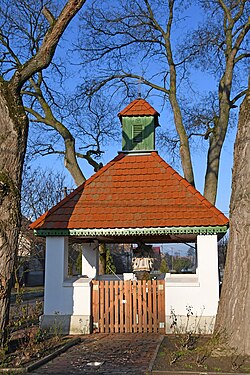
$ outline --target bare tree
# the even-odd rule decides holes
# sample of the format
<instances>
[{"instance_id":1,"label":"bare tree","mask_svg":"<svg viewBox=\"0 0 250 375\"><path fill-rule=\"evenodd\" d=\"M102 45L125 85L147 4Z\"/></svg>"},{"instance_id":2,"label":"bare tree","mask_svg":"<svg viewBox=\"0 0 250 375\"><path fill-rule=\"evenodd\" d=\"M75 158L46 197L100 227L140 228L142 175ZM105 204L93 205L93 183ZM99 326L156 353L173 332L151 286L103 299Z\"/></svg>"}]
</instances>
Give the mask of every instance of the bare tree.
<instances>
[{"instance_id":1,"label":"bare tree","mask_svg":"<svg viewBox=\"0 0 250 375\"><path fill-rule=\"evenodd\" d=\"M207 13L206 22L193 33L189 43L190 50L199 57L199 64L213 75L218 81L216 100L210 100L210 122L207 127L207 138L209 142L204 190L204 194L207 199L215 204L218 182L218 178L221 152L227 132L230 118L230 112L237 102L241 98L246 94L247 89L248 71L244 67L244 62L250 58L249 43L247 39L247 35L250 29L250 19L249 15L250 9L249 2L245 0L241 0L234 2L226 0L208 1L201 0L201 4ZM233 91L233 85L236 87Z\"/></svg>"},{"instance_id":2,"label":"bare tree","mask_svg":"<svg viewBox=\"0 0 250 375\"><path fill-rule=\"evenodd\" d=\"M64 159L64 164L73 178L77 186L85 181L85 177L79 165L78 160L83 159L97 171L102 165L99 160L103 152L103 147L112 139L117 140L117 132L114 126L114 111L111 110L111 106L104 102L100 95L96 96L95 99L78 97L78 95L66 95L61 87L61 92L52 91L41 72L39 72L36 79L31 78L28 85L21 91L27 103L27 96L30 99L25 107L32 125L37 130L30 136L29 150L33 155L38 154L43 156L52 154L57 155L62 155Z\"/></svg>"},{"instance_id":3,"label":"bare tree","mask_svg":"<svg viewBox=\"0 0 250 375\"><path fill-rule=\"evenodd\" d=\"M24 165L21 198L21 209L22 213L21 228L18 243L18 254L14 269L15 281L17 287L20 287L19 282L20 279L24 279L30 271L30 266L34 263L39 263L42 270L44 270L45 264L45 238L36 237L28 227L31 222L36 219L55 205L61 200L73 189L66 187L66 175L62 172L54 171L53 169L32 167L32 165Z\"/></svg>"},{"instance_id":4,"label":"bare tree","mask_svg":"<svg viewBox=\"0 0 250 375\"><path fill-rule=\"evenodd\" d=\"M0 346L4 346L7 334L6 327L8 323L11 283L11 278L17 253L18 236L21 223L20 206L21 179L28 134L28 120L22 100L21 91L28 80L38 73L47 68L51 62L60 39L69 23L81 8L86 0L71 0L67 1L57 17L52 15L51 11L45 6L43 1L36 2L22 1L8 1L2 0L0 8L0 34L1 52L0 103L0 136L1 140L0 157L0 260ZM35 29L35 33L39 32L43 36L37 39L37 44L34 49L32 43L28 43L26 39L26 28L25 21L28 21L26 9L31 9L38 22L39 29ZM20 32L19 21L23 23L23 33ZM10 17L15 14L17 18ZM8 21L13 18L13 23Z\"/></svg>"},{"instance_id":5,"label":"bare tree","mask_svg":"<svg viewBox=\"0 0 250 375\"><path fill-rule=\"evenodd\" d=\"M95 61L100 70L95 75L94 79L86 80L84 85L83 92L87 94L92 94L100 89L109 83L117 83L123 82L128 93L130 95L129 81L138 80L148 87L149 91L156 90L160 92L164 97L169 99L174 115L176 128L179 138L179 150L185 176L190 183L194 185L194 178L189 147L188 138L184 126L177 94L177 65L174 60L171 42L171 31L173 22L174 2L170 0L169 5L165 10L168 15L166 22L166 26L161 26L161 22L156 18L161 15L157 10L159 3L155 2L154 7L146 0L142 2L138 1L118 2L115 8L109 8L105 2L102 3L102 9L97 7L95 1L91 6L84 20L82 28L89 32L89 37L86 45L80 47L85 60L91 62ZM159 71L150 76L145 69L145 76L133 71L133 64L131 65L131 56L138 56L138 60L145 61L146 66L153 59L157 60ZM159 67L159 60L163 64Z\"/></svg>"},{"instance_id":6,"label":"bare tree","mask_svg":"<svg viewBox=\"0 0 250 375\"><path fill-rule=\"evenodd\" d=\"M234 161L232 187L232 193L230 205L230 233L227 254L226 264L219 307L216 322L216 330L226 334L230 345L238 349L238 353L250 355L250 333L249 322L250 300L250 281L249 277L250 261L249 245L250 237L250 216L249 212L250 200L250 186L248 177L250 172L250 150L249 146L250 132L250 84L249 90L241 106L234 152Z\"/></svg>"},{"instance_id":7,"label":"bare tree","mask_svg":"<svg viewBox=\"0 0 250 375\"><path fill-rule=\"evenodd\" d=\"M66 177L64 173L60 172L47 168L35 168L31 166L25 166L23 174L22 190L21 195L21 205L22 215L28 219L28 220L33 221L43 214L65 197L66 194L72 190L70 187L66 188Z\"/></svg>"},{"instance_id":8,"label":"bare tree","mask_svg":"<svg viewBox=\"0 0 250 375\"><path fill-rule=\"evenodd\" d=\"M83 93L91 94L105 87L115 91L123 84L128 95L131 95L131 86L139 80L146 90L146 96L155 93L171 104L177 136L172 144L173 148L178 145L184 176L190 183L194 184L193 168L190 151L190 139L196 136L202 137L208 144L207 169L204 187L204 194L209 201L215 203L217 190L220 156L228 127L230 111L244 94L244 83L247 77L242 76L242 86L236 86L237 93L232 94L232 87L237 66L242 69L245 59L249 57L246 37L250 29L249 10L249 3L245 0L240 0L236 2L219 0L213 1L199 1L200 5L205 7L206 20L194 32L190 23L183 21L182 13L185 13L185 3L176 0L160 1L127 1L119 0L114 7L109 7L107 1L98 6L96 1L90 4L88 12L84 14L82 29L89 34L87 39L79 39L79 50L81 51L84 63L96 64L96 74L84 83ZM212 68L214 76L218 82L218 90L215 96L210 96L209 105L202 112L200 107L192 117L185 114L187 103L192 101L193 91L189 88L188 73L202 63L209 62L205 68ZM177 46L177 35L180 40L180 28L188 28L189 39L181 42L181 48ZM183 101L187 90L190 95ZM169 141L169 133L165 139ZM216 62L214 55L216 51Z\"/></svg>"},{"instance_id":9,"label":"bare tree","mask_svg":"<svg viewBox=\"0 0 250 375\"><path fill-rule=\"evenodd\" d=\"M28 276L30 271L33 271L34 266L44 273L45 267L45 244L46 242L44 238L35 236L32 231L29 230L29 226L31 222L22 215L21 225L21 229L19 234L18 245L18 252L16 261L14 267L14 275L15 287L18 294L20 291L20 287L27 285ZM40 278L41 283L43 278Z\"/></svg>"}]
</instances>

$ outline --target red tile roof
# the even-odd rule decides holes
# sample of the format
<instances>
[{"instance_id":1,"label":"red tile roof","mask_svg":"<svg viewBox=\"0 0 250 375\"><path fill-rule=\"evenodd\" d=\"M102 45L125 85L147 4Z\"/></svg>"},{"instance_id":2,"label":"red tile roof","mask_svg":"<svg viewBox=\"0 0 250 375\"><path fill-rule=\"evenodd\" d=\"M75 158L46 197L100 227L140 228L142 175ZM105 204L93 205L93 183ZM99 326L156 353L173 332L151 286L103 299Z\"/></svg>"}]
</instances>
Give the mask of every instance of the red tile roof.
<instances>
[{"instance_id":1,"label":"red tile roof","mask_svg":"<svg viewBox=\"0 0 250 375\"><path fill-rule=\"evenodd\" d=\"M139 98L140 99L137 99L132 102L118 114L119 118L121 116L160 116L158 112L147 102L143 99Z\"/></svg>"},{"instance_id":2,"label":"red tile roof","mask_svg":"<svg viewBox=\"0 0 250 375\"><path fill-rule=\"evenodd\" d=\"M54 207L38 219L30 227L34 229L56 229L125 228L170 227L215 226L223 226L228 224L228 219L172 168L155 152L145 154L120 154Z\"/></svg>"}]
</instances>

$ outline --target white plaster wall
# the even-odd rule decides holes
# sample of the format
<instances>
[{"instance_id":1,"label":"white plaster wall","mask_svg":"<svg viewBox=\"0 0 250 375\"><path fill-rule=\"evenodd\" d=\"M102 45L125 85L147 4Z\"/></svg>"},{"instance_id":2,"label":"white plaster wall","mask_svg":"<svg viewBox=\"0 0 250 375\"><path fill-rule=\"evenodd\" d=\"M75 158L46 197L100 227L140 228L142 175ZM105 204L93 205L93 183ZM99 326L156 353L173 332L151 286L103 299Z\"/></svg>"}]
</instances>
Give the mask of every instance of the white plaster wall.
<instances>
[{"instance_id":1,"label":"white plaster wall","mask_svg":"<svg viewBox=\"0 0 250 375\"><path fill-rule=\"evenodd\" d=\"M99 242L95 242L93 243L89 243L83 244L82 251L82 275L86 275L90 278L95 278L98 273L99 258L98 243Z\"/></svg>"},{"instance_id":2,"label":"white plaster wall","mask_svg":"<svg viewBox=\"0 0 250 375\"><path fill-rule=\"evenodd\" d=\"M58 327L57 329L64 334L87 334L91 333L91 279L81 277L77 279L75 278L65 280L62 285L60 295L63 295L63 303L60 310L52 310L46 309L44 314L41 318L40 324L42 328L48 329ZM54 304L60 303L58 299Z\"/></svg>"},{"instance_id":3,"label":"white plaster wall","mask_svg":"<svg viewBox=\"0 0 250 375\"><path fill-rule=\"evenodd\" d=\"M90 316L91 314L91 280L89 277L88 279L84 278L79 278L79 279L72 283L73 293L73 315L79 315Z\"/></svg>"},{"instance_id":4,"label":"white plaster wall","mask_svg":"<svg viewBox=\"0 0 250 375\"><path fill-rule=\"evenodd\" d=\"M44 308L44 314L61 314L65 313L72 314L72 304L68 301L72 300L72 291L68 289L66 292L63 289L63 282L68 276L67 272L68 262L68 237L46 237L46 247L45 270L45 285Z\"/></svg>"},{"instance_id":5,"label":"white plaster wall","mask_svg":"<svg viewBox=\"0 0 250 375\"><path fill-rule=\"evenodd\" d=\"M174 275L166 274L166 313L167 327L169 327L169 318L171 314L171 309L173 309L177 317L187 317L187 307L190 306L193 316L211 318L216 316L219 298L219 283L218 266L217 243L217 235L199 235L197 238L197 248L198 266L196 275Z\"/></svg>"},{"instance_id":6,"label":"white plaster wall","mask_svg":"<svg viewBox=\"0 0 250 375\"><path fill-rule=\"evenodd\" d=\"M217 235L199 235L197 238L198 264L198 274L199 280L201 284L201 289L203 293L202 300L206 302L207 300L207 306L206 308L210 315L212 314L216 315L217 311L218 304L219 298L219 277L218 258L218 254Z\"/></svg>"},{"instance_id":7,"label":"white plaster wall","mask_svg":"<svg viewBox=\"0 0 250 375\"><path fill-rule=\"evenodd\" d=\"M44 310L44 315L90 315L91 303L91 278L68 278L68 237L46 237L46 252L45 285ZM90 244L89 252L95 253Z\"/></svg>"}]
</instances>

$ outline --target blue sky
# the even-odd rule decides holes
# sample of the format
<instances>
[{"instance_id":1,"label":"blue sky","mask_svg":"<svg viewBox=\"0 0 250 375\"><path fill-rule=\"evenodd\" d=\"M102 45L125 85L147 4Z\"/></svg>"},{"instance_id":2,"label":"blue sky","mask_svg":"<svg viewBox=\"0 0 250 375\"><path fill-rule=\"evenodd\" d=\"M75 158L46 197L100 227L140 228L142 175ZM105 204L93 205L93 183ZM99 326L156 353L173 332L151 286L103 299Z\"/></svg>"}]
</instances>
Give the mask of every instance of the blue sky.
<instances>
[{"instance_id":1,"label":"blue sky","mask_svg":"<svg viewBox=\"0 0 250 375\"><path fill-rule=\"evenodd\" d=\"M216 205L222 212L228 215L231 190L231 181L233 161L233 147L236 133L236 129L231 129L226 138L221 157L221 162L219 180L218 193ZM201 148L192 151L192 157L194 168L196 187L202 194L203 190L206 162L206 144L204 143ZM196 69L191 74L194 90L208 92L209 90L216 89L217 84L211 77ZM53 168L60 170L64 170L68 176L67 181L68 186L72 186L73 182L63 165L63 160L55 156L45 156L36 160L35 164L50 168L53 164ZM152 96L147 99L161 115L159 123L166 127L173 126L171 118L172 114L165 110L161 113L161 109L161 105L157 98ZM103 164L105 164L118 154L116 152L121 150L121 138L119 143L114 143L107 146L105 152L102 157ZM201 14L196 6L192 6L187 10L186 19L188 24L194 27L202 18ZM74 23L69 27L62 43L63 47L56 52L61 56L65 56L64 44L70 43L71 40L76 31L76 27ZM90 177L94 173L92 168L84 161L80 160L79 162L86 177ZM72 67L76 74L69 81L69 91L73 91L73 87L79 85L77 67ZM165 150L159 150L159 153L169 164L171 159ZM182 176L182 172L179 164L173 166ZM181 29L176 31L176 39L180 36L184 29ZM190 90L190 96L195 95ZM120 126L117 119L116 126ZM142 89L142 98L143 96L143 87Z\"/></svg>"}]
</instances>

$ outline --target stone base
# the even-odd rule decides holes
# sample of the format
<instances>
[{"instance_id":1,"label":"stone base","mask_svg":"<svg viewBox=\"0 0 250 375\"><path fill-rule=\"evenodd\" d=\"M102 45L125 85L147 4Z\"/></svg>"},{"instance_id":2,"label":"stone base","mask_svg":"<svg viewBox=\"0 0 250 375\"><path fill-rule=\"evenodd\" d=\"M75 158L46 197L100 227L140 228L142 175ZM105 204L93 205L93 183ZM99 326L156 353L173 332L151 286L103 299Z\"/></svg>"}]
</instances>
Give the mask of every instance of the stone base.
<instances>
[{"instance_id":1,"label":"stone base","mask_svg":"<svg viewBox=\"0 0 250 375\"><path fill-rule=\"evenodd\" d=\"M90 316L74 315L41 315L40 318L40 327L43 329L49 329L52 333L57 334L70 334L74 335L83 334L91 334L91 321Z\"/></svg>"},{"instance_id":2,"label":"stone base","mask_svg":"<svg viewBox=\"0 0 250 375\"><path fill-rule=\"evenodd\" d=\"M214 330L215 320L215 316L189 316L189 319L187 316L183 315L176 315L175 317L171 316L166 316L166 333L185 333L190 332L200 334L212 334ZM175 320L176 324L173 324Z\"/></svg>"}]
</instances>

